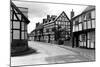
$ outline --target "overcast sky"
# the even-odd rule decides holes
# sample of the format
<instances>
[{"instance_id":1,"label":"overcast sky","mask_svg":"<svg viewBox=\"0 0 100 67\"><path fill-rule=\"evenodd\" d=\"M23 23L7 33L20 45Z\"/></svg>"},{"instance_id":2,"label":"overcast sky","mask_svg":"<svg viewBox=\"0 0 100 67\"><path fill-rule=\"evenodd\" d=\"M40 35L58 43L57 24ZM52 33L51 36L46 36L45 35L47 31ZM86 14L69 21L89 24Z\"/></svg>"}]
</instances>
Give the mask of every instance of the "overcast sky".
<instances>
[{"instance_id":1,"label":"overcast sky","mask_svg":"<svg viewBox=\"0 0 100 67\"><path fill-rule=\"evenodd\" d=\"M28 25L28 33L30 33L34 28L35 30L35 23L40 22L41 23L43 18L46 18L47 15L55 15L59 16L59 15L62 11L66 11L65 12L70 19L70 13L72 10L72 8L75 13L75 15L77 15L81 13L87 6L78 5L74 5L62 4L58 4L46 3L42 3L32 2L32 0L28 1L23 0L25 1L23 1L13 1L16 6L20 7L24 7L28 8L28 17L30 21L30 23ZM68 2L63 2L65 3L80 4L95 5L95 0L77 0L77 2L74 0L75 2L72 2L73 0L68 0ZM62 0L59 0L58 3L60 2L61 3L60 1ZM55 3L55 0L54 1Z\"/></svg>"}]
</instances>

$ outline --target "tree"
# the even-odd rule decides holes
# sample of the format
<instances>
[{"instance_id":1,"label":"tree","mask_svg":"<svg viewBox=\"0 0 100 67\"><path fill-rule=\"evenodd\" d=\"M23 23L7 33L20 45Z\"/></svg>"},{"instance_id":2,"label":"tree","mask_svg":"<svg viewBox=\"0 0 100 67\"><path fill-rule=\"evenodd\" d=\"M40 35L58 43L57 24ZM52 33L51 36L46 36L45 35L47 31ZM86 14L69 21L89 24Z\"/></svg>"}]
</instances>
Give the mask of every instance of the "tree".
<instances>
[{"instance_id":1,"label":"tree","mask_svg":"<svg viewBox=\"0 0 100 67\"><path fill-rule=\"evenodd\" d=\"M63 41L67 38L65 37L66 35L66 29L61 27L59 24L58 27L55 27L52 29L55 33L55 41L58 41L60 45L61 41L63 44Z\"/></svg>"}]
</instances>

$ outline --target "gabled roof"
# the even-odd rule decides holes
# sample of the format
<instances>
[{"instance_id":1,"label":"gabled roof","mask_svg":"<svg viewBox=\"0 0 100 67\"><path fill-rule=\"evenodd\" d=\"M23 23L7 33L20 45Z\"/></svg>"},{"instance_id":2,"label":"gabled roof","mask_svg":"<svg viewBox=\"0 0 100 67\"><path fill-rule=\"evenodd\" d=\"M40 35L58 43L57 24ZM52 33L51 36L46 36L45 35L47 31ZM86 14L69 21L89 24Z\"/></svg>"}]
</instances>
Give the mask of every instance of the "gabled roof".
<instances>
[{"instance_id":1,"label":"gabled roof","mask_svg":"<svg viewBox=\"0 0 100 67\"><path fill-rule=\"evenodd\" d=\"M84 10L83 12L89 11L90 10L95 9L95 6L89 6L85 9Z\"/></svg>"},{"instance_id":2,"label":"gabled roof","mask_svg":"<svg viewBox=\"0 0 100 67\"><path fill-rule=\"evenodd\" d=\"M63 16L69 21L70 21L68 17L64 11L53 21L59 20L58 19Z\"/></svg>"},{"instance_id":3,"label":"gabled roof","mask_svg":"<svg viewBox=\"0 0 100 67\"><path fill-rule=\"evenodd\" d=\"M13 8L20 13L23 17L27 24L30 22L26 16L17 8L19 7L15 7L17 6L12 2L11 3L11 7Z\"/></svg>"},{"instance_id":4,"label":"gabled roof","mask_svg":"<svg viewBox=\"0 0 100 67\"><path fill-rule=\"evenodd\" d=\"M89 6L85 9L84 9L82 13L72 18L73 19L77 18L78 17L87 12L91 10L95 10L95 6Z\"/></svg>"}]
</instances>

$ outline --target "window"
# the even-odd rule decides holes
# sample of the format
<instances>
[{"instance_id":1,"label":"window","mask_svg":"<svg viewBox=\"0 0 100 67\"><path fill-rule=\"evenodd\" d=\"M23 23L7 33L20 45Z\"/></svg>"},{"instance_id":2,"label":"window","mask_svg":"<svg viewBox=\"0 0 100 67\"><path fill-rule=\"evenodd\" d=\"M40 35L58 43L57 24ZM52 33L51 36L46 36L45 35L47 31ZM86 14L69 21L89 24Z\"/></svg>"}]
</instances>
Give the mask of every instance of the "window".
<instances>
[{"instance_id":1,"label":"window","mask_svg":"<svg viewBox=\"0 0 100 67\"><path fill-rule=\"evenodd\" d=\"M92 20L92 28L95 28L95 22L96 24L95 20Z\"/></svg>"},{"instance_id":2,"label":"window","mask_svg":"<svg viewBox=\"0 0 100 67\"><path fill-rule=\"evenodd\" d=\"M87 22L87 26L89 30L91 27L91 22L90 20Z\"/></svg>"},{"instance_id":3,"label":"window","mask_svg":"<svg viewBox=\"0 0 100 67\"><path fill-rule=\"evenodd\" d=\"M80 15L79 20L79 22L82 22L82 17Z\"/></svg>"},{"instance_id":4,"label":"window","mask_svg":"<svg viewBox=\"0 0 100 67\"><path fill-rule=\"evenodd\" d=\"M22 26L21 24L22 28L22 30L26 30L24 28L24 22L21 22Z\"/></svg>"},{"instance_id":5,"label":"window","mask_svg":"<svg viewBox=\"0 0 100 67\"><path fill-rule=\"evenodd\" d=\"M86 41L86 35L84 34L82 34L82 41Z\"/></svg>"},{"instance_id":6,"label":"window","mask_svg":"<svg viewBox=\"0 0 100 67\"><path fill-rule=\"evenodd\" d=\"M78 17L75 21L75 25L78 25L79 21L79 19Z\"/></svg>"},{"instance_id":7,"label":"window","mask_svg":"<svg viewBox=\"0 0 100 67\"><path fill-rule=\"evenodd\" d=\"M87 20L91 19L91 13L89 13L91 12L87 13L86 18Z\"/></svg>"},{"instance_id":8,"label":"window","mask_svg":"<svg viewBox=\"0 0 100 67\"><path fill-rule=\"evenodd\" d=\"M83 28L86 29L86 22L83 22Z\"/></svg>"},{"instance_id":9,"label":"window","mask_svg":"<svg viewBox=\"0 0 100 67\"><path fill-rule=\"evenodd\" d=\"M95 18L95 11L91 11L91 17L94 18Z\"/></svg>"},{"instance_id":10,"label":"window","mask_svg":"<svg viewBox=\"0 0 100 67\"><path fill-rule=\"evenodd\" d=\"M20 31L18 30L13 30L13 39L20 39Z\"/></svg>"},{"instance_id":11,"label":"window","mask_svg":"<svg viewBox=\"0 0 100 67\"><path fill-rule=\"evenodd\" d=\"M75 26L75 31L78 31L78 26Z\"/></svg>"},{"instance_id":12,"label":"window","mask_svg":"<svg viewBox=\"0 0 100 67\"><path fill-rule=\"evenodd\" d=\"M79 26L79 30L82 30L82 24L80 22Z\"/></svg>"},{"instance_id":13,"label":"window","mask_svg":"<svg viewBox=\"0 0 100 67\"><path fill-rule=\"evenodd\" d=\"M73 26L73 32L75 32L75 26Z\"/></svg>"},{"instance_id":14,"label":"window","mask_svg":"<svg viewBox=\"0 0 100 67\"><path fill-rule=\"evenodd\" d=\"M13 28L18 29L20 29L20 22L16 21L18 22L14 21L13 24Z\"/></svg>"}]
</instances>

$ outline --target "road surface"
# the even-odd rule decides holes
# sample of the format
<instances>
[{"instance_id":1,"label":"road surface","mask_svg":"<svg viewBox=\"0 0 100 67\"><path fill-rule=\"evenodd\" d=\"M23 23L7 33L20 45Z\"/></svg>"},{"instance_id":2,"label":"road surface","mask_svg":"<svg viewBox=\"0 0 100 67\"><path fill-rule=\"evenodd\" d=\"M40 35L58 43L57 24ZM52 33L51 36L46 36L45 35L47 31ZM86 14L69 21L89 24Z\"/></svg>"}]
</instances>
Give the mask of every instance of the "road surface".
<instances>
[{"instance_id":1,"label":"road surface","mask_svg":"<svg viewBox=\"0 0 100 67\"><path fill-rule=\"evenodd\" d=\"M28 55L21 56L11 57L11 66L15 66L26 65L30 65L45 64L60 63L63 63L76 62L89 61L88 58L84 57L85 56L80 55L77 53L70 50L65 49L58 46L59 45L50 44L39 42L29 41L28 46L29 44L29 47L33 48L31 49L36 49L37 51L37 53L33 53Z\"/></svg>"}]
</instances>

